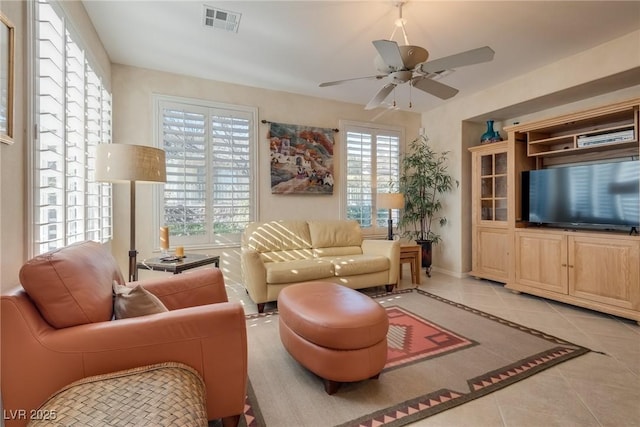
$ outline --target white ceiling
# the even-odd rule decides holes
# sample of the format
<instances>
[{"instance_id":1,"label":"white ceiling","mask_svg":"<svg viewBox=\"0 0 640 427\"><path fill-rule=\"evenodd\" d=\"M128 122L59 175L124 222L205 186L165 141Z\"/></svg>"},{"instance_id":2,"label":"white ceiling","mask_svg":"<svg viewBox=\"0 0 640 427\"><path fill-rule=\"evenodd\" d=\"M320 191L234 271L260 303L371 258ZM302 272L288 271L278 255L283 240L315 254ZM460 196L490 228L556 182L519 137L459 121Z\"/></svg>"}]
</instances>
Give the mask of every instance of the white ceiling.
<instances>
[{"instance_id":1,"label":"white ceiling","mask_svg":"<svg viewBox=\"0 0 640 427\"><path fill-rule=\"evenodd\" d=\"M317 87L322 82L377 74L372 61L376 53L371 40L390 38L398 12L395 1L191 1L140 1L84 0L84 5L110 57L112 62L215 80L360 104L364 106L385 82L373 80L359 80L332 87ZM439 80L460 90L460 98L640 29L640 1L424 1L412 0L403 6L409 43L427 48L431 60L487 45L496 52L493 62L460 68ZM203 4L242 14L238 32L232 33L206 27L202 24ZM441 105L446 102L415 89L404 83L395 90L395 99L401 109L407 110L410 95L414 111L421 112ZM640 52L623 53L637 56L640 65ZM401 41L397 34L394 41Z\"/></svg>"}]
</instances>

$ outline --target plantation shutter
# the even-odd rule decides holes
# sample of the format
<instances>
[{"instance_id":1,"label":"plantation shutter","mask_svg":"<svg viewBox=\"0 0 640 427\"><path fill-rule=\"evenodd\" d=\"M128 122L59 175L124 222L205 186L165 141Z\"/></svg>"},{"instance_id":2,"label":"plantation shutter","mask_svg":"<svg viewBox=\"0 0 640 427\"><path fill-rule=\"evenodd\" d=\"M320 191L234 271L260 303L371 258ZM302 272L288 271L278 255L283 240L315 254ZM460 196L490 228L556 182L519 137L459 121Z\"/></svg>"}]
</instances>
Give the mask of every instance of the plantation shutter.
<instances>
[{"instance_id":1,"label":"plantation shutter","mask_svg":"<svg viewBox=\"0 0 640 427\"><path fill-rule=\"evenodd\" d=\"M250 162L250 151L251 121L249 117L236 113L232 115L224 115L219 109L211 116L212 130L211 146L212 150L212 172L213 226L215 234L240 234L251 219L250 203L251 199Z\"/></svg>"},{"instance_id":2,"label":"plantation shutter","mask_svg":"<svg viewBox=\"0 0 640 427\"><path fill-rule=\"evenodd\" d=\"M372 173L375 159L372 157L373 143L371 134L363 132L347 131L347 187L346 191L347 203L347 219L357 220L362 228L367 228L372 226L372 211L373 207L372 192Z\"/></svg>"},{"instance_id":3,"label":"plantation shutter","mask_svg":"<svg viewBox=\"0 0 640 427\"><path fill-rule=\"evenodd\" d=\"M400 131L358 126L347 126L346 133L346 144L347 148L346 161L347 180L346 187L346 193L347 219L357 220L363 228L371 228L378 232L377 228L386 227L388 216L388 209L375 209L376 193L384 193L396 191L399 177L400 155ZM393 214L394 221L398 221L398 211L394 209Z\"/></svg>"},{"instance_id":4,"label":"plantation shutter","mask_svg":"<svg viewBox=\"0 0 640 427\"><path fill-rule=\"evenodd\" d=\"M34 83L36 131L33 155L33 223L33 241L31 253L38 254L82 240L107 241L112 235L111 208L111 185L94 181L95 161L95 148L97 143L111 143L111 97L89 64L86 54L67 27L63 14L56 11L45 1L35 2L35 56L34 65L36 70Z\"/></svg>"},{"instance_id":5,"label":"plantation shutter","mask_svg":"<svg viewBox=\"0 0 640 427\"><path fill-rule=\"evenodd\" d=\"M252 179L254 127L255 112L240 109L222 108L202 104L175 102L160 96L158 104L161 138L160 145L165 149L167 162L167 176L161 210L165 215L160 221L169 228L173 243L187 246L208 245L220 245L239 242L239 236L248 222L253 220L254 183Z\"/></svg>"}]
</instances>

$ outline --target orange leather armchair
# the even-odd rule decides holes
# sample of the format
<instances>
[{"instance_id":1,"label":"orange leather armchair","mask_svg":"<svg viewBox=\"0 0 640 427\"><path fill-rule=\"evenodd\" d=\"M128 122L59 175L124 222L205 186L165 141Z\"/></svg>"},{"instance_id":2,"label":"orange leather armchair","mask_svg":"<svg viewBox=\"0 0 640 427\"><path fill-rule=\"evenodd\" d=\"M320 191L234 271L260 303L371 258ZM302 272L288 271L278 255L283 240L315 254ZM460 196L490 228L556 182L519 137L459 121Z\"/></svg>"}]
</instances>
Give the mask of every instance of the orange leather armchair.
<instances>
[{"instance_id":1,"label":"orange leather armchair","mask_svg":"<svg viewBox=\"0 0 640 427\"><path fill-rule=\"evenodd\" d=\"M4 414L27 414L41 405L55 391L76 380L89 376L169 361L181 362L196 369L204 379L207 392L207 411L209 420L222 418L224 425L237 424L244 407L247 379L247 347L245 317L241 304L228 302L222 274L218 269L203 269L184 274L140 282L144 288L158 297L170 311L126 319L112 320L113 306L112 285L114 280L122 284L124 280L114 259L99 243L81 242L34 258L22 267L20 277L23 288L10 295L2 295L0 308L1 368L1 386ZM24 425L29 420L24 417L5 417L6 427Z\"/></svg>"}]
</instances>

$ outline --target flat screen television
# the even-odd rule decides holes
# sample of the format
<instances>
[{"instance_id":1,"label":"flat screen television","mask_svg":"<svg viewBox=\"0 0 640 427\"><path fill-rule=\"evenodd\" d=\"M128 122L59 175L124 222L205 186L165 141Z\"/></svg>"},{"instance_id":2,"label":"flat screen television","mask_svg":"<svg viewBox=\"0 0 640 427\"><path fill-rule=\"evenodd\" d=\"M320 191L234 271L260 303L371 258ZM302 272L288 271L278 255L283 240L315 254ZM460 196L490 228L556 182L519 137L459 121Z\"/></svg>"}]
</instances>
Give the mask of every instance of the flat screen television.
<instances>
[{"instance_id":1,"label":"flat screen television","mask_svg":"<svg viewBox=\"0 0 640 427\"><path fill-rule=\"evenodd\" d=\"M631 229L640 225L640 161L631 161L613 162L568 166L522 172L522 185L523 219L530 222L549 225L592 228Z\"/></svg>"}]
</instances>

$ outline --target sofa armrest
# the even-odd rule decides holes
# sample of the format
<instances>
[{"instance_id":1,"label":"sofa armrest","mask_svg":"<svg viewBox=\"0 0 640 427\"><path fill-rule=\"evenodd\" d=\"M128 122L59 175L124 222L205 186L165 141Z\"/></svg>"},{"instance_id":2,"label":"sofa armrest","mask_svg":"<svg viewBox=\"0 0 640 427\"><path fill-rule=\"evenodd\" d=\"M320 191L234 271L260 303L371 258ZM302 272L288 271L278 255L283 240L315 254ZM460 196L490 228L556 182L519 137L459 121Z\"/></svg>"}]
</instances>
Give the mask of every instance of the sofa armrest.
<instances>
[{"instance_id":1,"label":"sofa armrest","mask_svg":"<svg viewBox=\"0 0 640 427\"><path fill-rule=\"evenodd\" d=\"M174 310L189 307L226 302L228 301L223 275L219 269L215 268L205 268L181 274L145 280L144 281L132 282L132 284L138 284L158 297L169 310Z\"/></svg>"},{"instance_id":2,"label":"sofa armrest","mask_svg":"<svg viewBox=\"0 0 640 427\"><path fill-rule=\"evenodd\" d=\"M363 254L386 256L390 260L389 279L389 284L397 284L399 279L400 253L400 241L382 240L369 240L365 239L362 243L362 248Z\"/></svg>"},{"instance_id":3,"label":"sofa armrest","mask_svg":"<svg viewBox=\"0 0 640 427\"><path fill-rule=\"evenodd\" d=\"M246 248L242 248L241 253L241 269L244 285L251 299L257 303L262 303L267 301L268 295L267 296L266 270L263 261L259 252Z\"/></svg>"}]
</instances>

